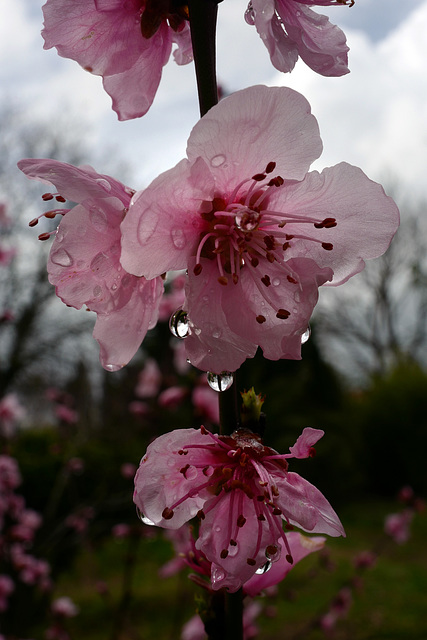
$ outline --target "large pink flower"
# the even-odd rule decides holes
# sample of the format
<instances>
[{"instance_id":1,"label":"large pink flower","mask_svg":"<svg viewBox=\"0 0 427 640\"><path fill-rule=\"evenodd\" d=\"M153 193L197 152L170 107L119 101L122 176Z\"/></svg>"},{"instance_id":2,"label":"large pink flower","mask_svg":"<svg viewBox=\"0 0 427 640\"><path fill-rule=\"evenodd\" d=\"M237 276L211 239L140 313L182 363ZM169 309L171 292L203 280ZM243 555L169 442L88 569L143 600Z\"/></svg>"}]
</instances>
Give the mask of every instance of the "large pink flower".
<instances>
[{"instance_id":1,"label":"large pink flower","mask_svg":"<svg viewBox=\"0 0 427 640\"><path fill-rule=\"evenodd\" d=\"M305 98L291 89L256 86L233 94L211 109L193 128L187 147L187 158L160 176L145 190L134 195L122 228L122 264L129 272L151 278L173 269L188 269L185 309L188 313L190 333L184 343L191 363L202 369L219 373L224 370L233 371L261 345L267 359L300 358L301 340L318 297L318 287L328 281L338 285L364 268L364 259L376 257L386 250L398 225L399 217L397 207L379 185L369 180L361 170L344 163L323 171L307 173L310 165L321 153L322 146L317 123Z\"/></svg>"},{"instance_id":2,"label":"large pink flower","mask_svg":"<svg viewBox=\"0 0 427 640\"><path fill-rule=\"evenodd\" d=\"M65 214L58 227L51 249L48 262L49 281L55 285L57 294L65 304L79 309L84 305L98 314L93 334L100 346L100 359L103 366L110 371L115 371L127 364L137 351L148 329L156 325L160 300L163 290L163 282L160 277L150 281L125 272L119 263L121 234L120 225L126 213L133 191L109 176L96 173L90 166L80 168L53 160L37 160L28 159L19 161L18 166L28 177L56 187L60 194L44 194L45 201L54 197L63 202L67 199L78 204L69 210L54 209L48 216L58 213Z\"/></svg>"},{"instance_id":3,"label":"large pink flower","mask_svg":"<svg viewBox=\"0 0 427 640\"><path fill-rule=\"evenodd\" d=\"M86 70L102 77L104 88L113 100L113 107L121 121L144 115L151 106L160 82L163 67L169 59L174 42L179 48L173 53L177 64L186 64L192 60L192 52L189 25L182 10L173 7L173 2L168 0L54 0L48 0L43 7L44 19L44 28L42 32L45 42L44 49L55 47L60 55L75 60Z\"/></svg>"},{"instance_id":4,"label":"large pink flower","mask_svg":"<svg viewBox=\"0 0 427 640\"><path fill-rule=\"evenodd\" d=\"M244 17L248 23L255 26L269 52L272 63L279 71L286 72L292 71L299 56L314 71L325 76L341 76L349 72L347 56L348 49L344 33L336 26L330 23L326 16L317 14L308 7L314 5L353 5L355 0L251 0Z\"/></svg>"},{"instance_id":5,"label":"large pink flower","mask_svg":"<svg viewBox=\"0 0 427 640\"><path fill-rule=\"evenodd\" d=\"M293 563L292 551L282 525L282 520L290 529L294 525L308 532L328 534L334 536L345 535L338 517L327 500L316 488L297 474L288 471L287 459L293 457L304 458L312 454L313 444L323 435L323 431L306 428L290 454L281 455L264 445L256 434L240 429L231 436L216 436L202 428L177 430L159 437L149 446L136 475L134 501L146 519L161 527L176 529L197 515L201 522L196 546L212 564L211 577L213 588L227 587L233 592L252 577L269 560L273 562L279 559L283 547L288 562Z\"/></svg>"}]
</instances>

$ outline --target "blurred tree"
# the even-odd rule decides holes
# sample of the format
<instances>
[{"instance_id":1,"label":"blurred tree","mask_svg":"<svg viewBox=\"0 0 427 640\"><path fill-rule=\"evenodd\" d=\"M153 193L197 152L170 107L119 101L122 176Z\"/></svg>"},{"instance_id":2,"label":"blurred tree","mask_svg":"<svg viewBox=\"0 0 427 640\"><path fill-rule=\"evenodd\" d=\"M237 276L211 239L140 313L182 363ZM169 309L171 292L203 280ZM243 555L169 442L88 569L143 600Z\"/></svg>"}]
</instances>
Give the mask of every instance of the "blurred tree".
<instances>
[{"instance_id":1,"label":"blurred tree","mask_svg":"<svg viewBox=\"0 0 427 640\"><path fill-rule=\"evenodd\" d=\"M403 221L389 249L382 257L368 262L363 272L338 289L329 288L322 291L322 301L316 315L319 339L323 352L334 365L352 380L365 379L373 374L382 376L393 367L407 360L425 365L427 361L427 258L426 254L427 240L427 231L421 216L411 212Z\"/></svg>"}]
</instances>

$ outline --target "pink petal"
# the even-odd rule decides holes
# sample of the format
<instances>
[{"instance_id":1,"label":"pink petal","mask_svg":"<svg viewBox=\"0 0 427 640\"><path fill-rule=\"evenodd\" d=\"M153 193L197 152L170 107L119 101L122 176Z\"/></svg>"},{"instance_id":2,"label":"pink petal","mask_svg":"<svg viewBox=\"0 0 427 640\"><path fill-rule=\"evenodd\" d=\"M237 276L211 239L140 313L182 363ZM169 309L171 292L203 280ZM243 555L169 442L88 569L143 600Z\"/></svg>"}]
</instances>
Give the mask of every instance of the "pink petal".
<instances>
[{"instance_id":1,"label":"pink petal","mask_svg":"<svg viewBox=\"0 0 427 640\"><path fill-rule=\"evenodd\" d=\"M205 446L210 443L209 436L202 434L200 430L190 429L183 429L170 432L159 437L149 445L146 453L141 462L135 478L134 502L143 514L155 524L167 528L176 529L195 516L212 494L202 490L193 497L188 497L175 508L173 517L166 519L162 515L166 507L170 508L175 503L192 491L197 489L207 479L202 470L214 461ZM190 446L185 455L177 453L186 446ZM179 471L189 464L186 474ZM191 445L203 445L203 448L191 448Z\"/></svg>"},{"instance_id":2,"label":"pink petal","mask_svg":"<svg viewBox=\"0 0 427 640\"><path fill-rule=\"evenodd\" d=\"M122 224L122 250L121 263L126 270L137 275L143 275L149 279L168 271L186 268L189 256L195 251L203 221L197 213L203 201L213 197L213 181L203 160L195 162L193 166L186 160L182 160L178 165L156 178L147 189L136 194L132 200L130 208Z\"/></svg>"},{"instance_id":3,"label":"pink petal","mask_svg":"<svg viewBox=\"0 0 427 640\"><path fill-rule=\"evenodd\" d=\"M241 180L264 171L267 164L272 161L276 162L276 172L286 179L301 180L312 162L321 154L322 148L317 121L311 113L309 104L302 95L290 89L282 87L276 88L261 86L254 86L231 95L212 108L194 127L188 140L187 153L189 160L194 162L198 157L204 158L207 163L222 194L227 190L231 192Z\"/></svg>"},{"instance_id":4,"label":"pink petal","mask_svg":"<svg viewBox=\"0 0 427 640\"><path fill-rule=\"evenodd\" d=\"M293 446L289 447L290 453L291 451L293 457L301 459L306 458L310 456L310 450L319 439L323 437L325 431L308 427L303 430L303 431Z\"/></svg>"}]
</instances>

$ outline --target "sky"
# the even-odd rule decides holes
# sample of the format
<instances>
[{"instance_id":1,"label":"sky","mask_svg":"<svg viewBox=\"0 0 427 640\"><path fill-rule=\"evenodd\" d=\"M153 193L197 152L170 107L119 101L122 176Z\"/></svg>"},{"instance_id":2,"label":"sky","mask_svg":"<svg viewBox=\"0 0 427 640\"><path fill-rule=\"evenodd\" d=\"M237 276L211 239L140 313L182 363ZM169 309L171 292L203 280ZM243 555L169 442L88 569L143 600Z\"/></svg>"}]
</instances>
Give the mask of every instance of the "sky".
<instances>
[{"instance_id":1,"label":"sky","mask_svg":"<svg viewBox=\"0 0 427 640\"><path fill-rule=\"evenodd\" d=\"M304 94L318 120L325 151L313 168L321 169L344 160L359 166L373 179L384 183L389 190L397 186L409 198L427 200L427 80L425 66L425 42L427 30L427 0L356 0L354 7L318 7L318 12L328 13L332 21L345 31L350 49L349 58L350 74L341 78L325 78L317 75L300 61L291 75L278 73L271 65L267 52L254 28L244 23L243 14L246 6L244 0L224 0L220 5L217 43L219 83L229 92L255 84L290 86ZM160 88L149 113L141 119L120 123L111 108L110 97L103 91L100 79L85 72L73 61L59 57L55 50L43 51L41 0L2 0L3 16L0 27L0 100L28 109L26 118L45 118L49 121L60 113L69 112L70 120L87 124L91 143L98 150L111 148L132 167L136 190L146 186L158 173L171 167L185 155L186 140L199 115L193 64L179 68L172 60L165 68ZM102 173L104 166L95 166Z\"/></svg>"}]
</instances>

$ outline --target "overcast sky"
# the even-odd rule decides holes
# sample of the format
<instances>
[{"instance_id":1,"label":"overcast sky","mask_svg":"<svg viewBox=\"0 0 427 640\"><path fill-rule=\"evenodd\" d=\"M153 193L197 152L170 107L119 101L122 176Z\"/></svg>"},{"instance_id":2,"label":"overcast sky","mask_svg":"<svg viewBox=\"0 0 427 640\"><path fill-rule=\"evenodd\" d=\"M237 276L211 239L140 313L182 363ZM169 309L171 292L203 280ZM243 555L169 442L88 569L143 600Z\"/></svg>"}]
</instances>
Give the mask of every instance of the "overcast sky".
<instances>
[{"instance_id":1,"label":"overcast sky","mask_svg":"<svg viewBox=\"0 0 427 640\"><path fill-rule=\"evenodd\" d=\"M218 79L227 91L232 91L254 84L287 85L301 92L307 97L318 120L324 144L324 154L314 167L320 169L344 160L359 166L372 178L389 184L397 180L407 193L417 198L427 198L427 86L425 54L427 27L427 0L357 0L353 8L343 7L319 8L346 32L350 50L349 58L350 74L342 78L324 78L315 74L300 61L292 74L278 74L271 65L266 51L254 28L244 23L245 0L225 0L219 5L218 52ZM129 122L118 122L109 98L102 89L100 79L85 72L75 62L58 57L56 50L44 51L40 32L42 25L41 0L2 0L2 19L0 25L0 88L2 99L29 108L28 117L53 117L67 108L76 119L89 123L92 141L99 151L105 145L117 147L117 154L135 167L135 188L142 188L161 171L173 165L184 156L187 137L198 116L193 64L179 68L173 61L166 67L159 92L149 113L141 119Z\"/></svg>"}]
</instances>

